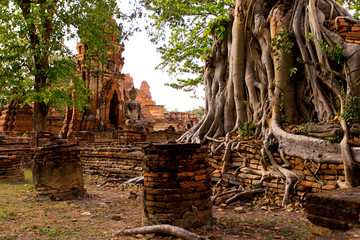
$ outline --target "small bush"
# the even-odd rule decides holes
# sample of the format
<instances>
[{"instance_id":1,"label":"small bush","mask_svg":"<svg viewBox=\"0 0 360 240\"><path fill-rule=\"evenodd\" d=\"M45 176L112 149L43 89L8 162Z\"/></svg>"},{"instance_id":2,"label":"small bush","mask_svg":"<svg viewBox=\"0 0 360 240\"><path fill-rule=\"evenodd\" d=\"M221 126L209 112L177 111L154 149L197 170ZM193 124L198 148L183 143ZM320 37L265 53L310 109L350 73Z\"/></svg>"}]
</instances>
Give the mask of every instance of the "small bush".
<instances>
[{"instance_id":1,"label":"small bush","mask_svg":"<svg viewBox=\"0 0 360 240\"><path fill-rule=\"evenodd\" d=\"M252 122L245 122L241 127L239 133L242 136L253 136L255 133L255 123L251 121Z\"/></svg>"}]
</instances>

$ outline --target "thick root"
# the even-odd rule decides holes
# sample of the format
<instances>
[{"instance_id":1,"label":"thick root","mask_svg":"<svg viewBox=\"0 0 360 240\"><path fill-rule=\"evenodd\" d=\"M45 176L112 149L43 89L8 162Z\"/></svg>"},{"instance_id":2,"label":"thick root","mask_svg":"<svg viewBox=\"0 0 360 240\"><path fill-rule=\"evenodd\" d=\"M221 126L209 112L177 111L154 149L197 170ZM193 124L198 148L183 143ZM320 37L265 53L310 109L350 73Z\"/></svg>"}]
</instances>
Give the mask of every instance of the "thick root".
<instances>
[{"instance_id":1,"label":"thick root","mask_svg":"<svg viewBox=\"0 0 360 240\"><path fill-rule=\"evenodd\" d=\"M144 234L153 234L151 233L160 234L164 234L181 238L185 240L207 240L208 238L200 236L184 229L179 227L165 224L161 224L163 225L159 225L140 227L131 229L127 229L118 231L113 234L114 237L119 236L125 235Z\"/></svg>"}]
</instances>

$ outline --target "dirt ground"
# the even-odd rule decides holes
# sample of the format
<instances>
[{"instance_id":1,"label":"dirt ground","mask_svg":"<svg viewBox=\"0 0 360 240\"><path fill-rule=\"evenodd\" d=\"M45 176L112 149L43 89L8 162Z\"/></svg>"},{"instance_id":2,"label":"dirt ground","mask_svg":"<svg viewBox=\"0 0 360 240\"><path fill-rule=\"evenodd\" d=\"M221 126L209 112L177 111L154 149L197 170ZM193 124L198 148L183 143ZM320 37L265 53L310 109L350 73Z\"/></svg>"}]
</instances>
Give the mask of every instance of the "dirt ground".
<instances>
[{"instance_id":1,"label":"dirt ground","mask_svg":"<svg viewBox=\"0 0 360 240\"><path fill-rule=\"evenodd\" d=\"M141 226L141 211L140 202L141 186L135 185L125 187L120 184L109 183L101 186L105 179L92 176L85 176L86 187L88 195L85 199L80 200L57 202L44 198L36 197L31 174L28 168L25 172L26 178L23 182L15 184L0 183L0 239L114 239L128 240L135 239L176 239L171 237L147 235L112 237L113 233L119 230ZM256 204L243 201L232 206L213 207L213 225L197 229L191 229L191 231L214 240L267 239L308 239L310 232L310 224L304 217L300 208L286 210L261 204Z\"/></svg>"}]
</instances>

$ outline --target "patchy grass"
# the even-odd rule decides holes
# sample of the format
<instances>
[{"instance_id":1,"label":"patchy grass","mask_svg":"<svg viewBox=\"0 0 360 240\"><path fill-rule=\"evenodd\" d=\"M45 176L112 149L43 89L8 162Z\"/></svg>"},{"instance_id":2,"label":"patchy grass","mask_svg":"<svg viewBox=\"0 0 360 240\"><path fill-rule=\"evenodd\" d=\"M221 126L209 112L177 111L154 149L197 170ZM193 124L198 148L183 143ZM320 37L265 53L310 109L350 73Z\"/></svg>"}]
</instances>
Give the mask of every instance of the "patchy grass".
<instances>
[{"instance_id":1,"label":"patchy grass","mask_svg":"<svg viewBox=\"0 0 360 240\"><path fill-rule=\"evenodd\" d=\"M85 184L89 197L80 200L56 202L45 198L36 197L30 169L25 169L25 181L13 184L0 183L0 240L11 239L100 239L140 239L135 237L129 237L111 238L114 232L121 229L141 226L141 207L140 200L131 198L130 191L139 195L142 191L140 186L133 186L125 188L118 184L110 184L100 187L100 183L104 182L104 179L91 176L85 176ZM261 239L307 239L309 235L309 224L300 213L288 212L282 210L268 211L255 207L249 207L245 213L234 213L234 206L223 208L214 207L213 225L209 228L194 229L197 233L205 236L212 235L217 239L222 240ZM173 239L156 236L151 240L166 239ZM116 215L119 222L111 219Z\"/></svg>"}]
</instances>

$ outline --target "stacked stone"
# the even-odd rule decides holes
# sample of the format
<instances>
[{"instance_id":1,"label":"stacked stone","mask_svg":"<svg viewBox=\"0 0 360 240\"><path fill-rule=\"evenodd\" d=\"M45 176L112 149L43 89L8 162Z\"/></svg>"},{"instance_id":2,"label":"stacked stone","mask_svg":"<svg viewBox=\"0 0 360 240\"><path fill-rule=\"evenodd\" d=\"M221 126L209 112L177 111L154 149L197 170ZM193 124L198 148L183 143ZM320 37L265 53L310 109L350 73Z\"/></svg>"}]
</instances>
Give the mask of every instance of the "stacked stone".
<instances>
[{"instance_id":1,"label":"stacked stone","mask_svg":"<svg viewBox=\"0 0 360 240\"><path fill-rule=\"evenodd\" d=\"M171 132L168 130L159 130L161 131L151 132L147 133L146 136L146 142L152 142L169 141L174 141L180 137L181 137L182 133Z\"/></svg>"},{"instance_id":2,"label":"stacked stone","mask_svg":"<svg viewBox=\"0 0 360 240\"><path fill-rule=\"evenodd\" d=\"M146 137L145 132L143 126L123 126L123 129L119 130L116 130L114 133L114 137L119 143L123 144L135 142L142 142L146 141Z\"/></svg>"},{"instance_id":3,"label":"stacked stone","mask_svg":"<svg viewBox=\"0 0 360 240\"><path fill-rule=\"evenodd\" d=\"M238 185L251 187L257 185L262 176L261 167L262 156L260 152L261 146L261 141L248 141L244 140L237 150L237 146L233 149L238 152L232 152L231 164L228 171L221 176L221 171L223 164L222 160L225 151L221 151L210 158L211 167L213 167L212 180L217 181L222 177L223 181L227 182L232 185ZM292 165L289 169L295 171L304 176L303 180L298 183L295 189L292 193L297 196L301 196L307 191L316 192L323 190L332 190L338 188L337 181L345 181L344 170L344 165L339 163L325 164L319 164L296 157L292 156L286 156L286 158ZM273 192L283 194L285 187L285 182L277 179L266 179L263 183L264 187ZM277 152L272 154L279 165L285 164ZM236 171L240 167L245 167L249 170L246 172ZM316 171L316 177L314 174Z\"/></svg>"},{"instance_id":4,"label":"stacked stone","mask_svg":"<svg viewBox=\"0 0 360 240\"><path fill-rule=\"evenodd\" d=\"M80 157L84 167L84 172L91 174L98 174L106 177L119 178L133 178L141 175L143 170L143 164L144 154L139 149L133 148L82 148L80 152Z\"/></svg>"},{"instance_id":5,"label":"stacked stone","mask_svg":"<svg viewBox=\"0 0 360 240\"><path fill-rule=\"evenodd\" d=\"M208 162L208 155L206 147L202 147L198 144L154 144L145 150L147 157L144 163L144 180L143 225L161 223L165 223L187 228L193 228L208 224L211 220L212 214L211 210L212 206L210 199L211 194L210 177L210 170Z\"/></svg>"},{"instance_id":6,"label":"stacked stone","mask_svg":"<svg viewBox=\"0 0 360 240\"><path fill-rule=\"evenodd\" d=\"M14 118L13 127L12 131L15 133L20 133L31 132L33 128L33 114L32 107L28 106L30 105L25 105L24 107L20 108L20 107L17 103L16 110L16 115Z\"/></svg>"},{"instance_id":7,"label":"stacked stone","mask_svg":"<svg viewBox=\"0 0 360 240\"><path fill-rule=\"evenodd\" d=\"M52 133L48 132L31 132L30 135L30 146L34 148L37 147L42 147L46 145L51 143L52 140L54 140L54 137Z\"/></svg>"},{"instance_id":8,"label":"stacked stone","mask_svg":"<svg viewBox=\"0 0 360 240\"><path fill-rule=\"evenodd\" d=\"M360 228L360 188L343 189L316 193L311 193L306 196L305 208L307 215L307 217L313 225L311 230L313 235L313 239L320 236L328 236L334 232L345 231L354 228ZM354 240L359 238L350 238Z\"/></svg>"},{"instance_id":9,"label":"stacked stone","mask_svg":"<svg viewBox=\"0 0 360 240\"><path fill-rule=\"evenodd\" d=\"M30 106L26 105L20 109L20 105L17 103L12 102L10 103L5 105L2 113L0 117L0 131L6 131L16 133L23 133L32 131L33 125L33 116L32 109Z\"/></svg>"},{"instance_id":10,"label":"stacked stone","mask_svg":"<svg viewBox=\"0 0 360 240\"><path fill-rule=\"evenodd\" d=\"M33 172L34 185L38 195L46 195L55 200L66 200L75 199L83 196L86 190L84 188L82 164L78 155L79 153L78 147L74 145L59 145L57 146L45 147L36 149L34 161Z\"/></svg>"},{"instance_id":11,"label":"stacked stone","mask_svg":"<svg viewBox=\"0 0 360 240\"><path fill-rule=\"evenodd\" d=\"M0 182L18 182L23 180L24 178L24 174L22 164L22 159L20 156L14 155L16 156L0 156Z\"/></svg>"},{"instance_id":12,"label":"stacked stone","mask_svg":"<svg viewBox=\"0 0 360 240\"><path fill-rule=\"evenodd\" d=\"M22 160L23 164L23 167L30 167L33 154L33 152L29 144L19 143L0 143L0 155L6 155L10 156L15 155L19 155Z\"/></svg>"},{"instance_id":13,"label":"stacked stone","mask_svg":"<svg viewBox=\"0 0 360 240\"><path fill-rule=\"evenodd\" d=\"M87 142L94 142L95 138L94 139L95 134L91 132L87 131L74 131L76 132L72 132L68 138L69 142L69 143L76 144L80 146L82 146Z\"/></svg>"},{"instance_id":14,"label":"stacked stone","mask_svg":"<svg viewBox=\"0 0 360 240\"><path fill-rule=\"evenodd\" d=\"M342 18L337 18L339 19L331 20L329 23L329 27L327 28L331 31L334 31L344 38L346 42L359 43L360 43L360 23L355 23L346 19Z\"/></svg>"}]
</instances>

